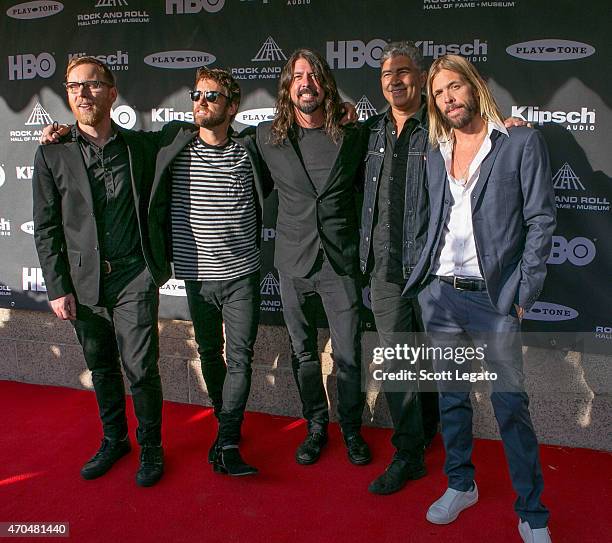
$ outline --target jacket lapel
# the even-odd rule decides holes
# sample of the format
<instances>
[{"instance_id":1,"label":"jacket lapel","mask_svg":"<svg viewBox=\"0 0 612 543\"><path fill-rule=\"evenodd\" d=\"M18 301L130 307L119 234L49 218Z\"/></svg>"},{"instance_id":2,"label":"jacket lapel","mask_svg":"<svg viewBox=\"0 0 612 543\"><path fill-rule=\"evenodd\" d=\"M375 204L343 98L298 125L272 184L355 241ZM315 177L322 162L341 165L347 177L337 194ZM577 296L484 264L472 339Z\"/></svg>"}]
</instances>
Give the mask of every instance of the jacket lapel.
<instances>
[{"instance_id":1,"label":"jacket lapel","mask_svg":"<svg viewBox=\"0 0 612 543\"><path fill-rule=\"evenodd\" d=\"M503 144L505 136L496 130L495 135L492 141L492 148L481 164L479 176L473 191L473 197L471 201L471 208L473 212L482 192L488 181L495 159Z\"/></svg>"},{"instance_id":2,"label":"jacket lapel","mask_svg":"<svg viewBox=\"0 0 612 543\"><path fill-rule=\"evenodd\" d=\"M79 190L90 207L93 211L93 198L88 176L78 142L76 140L68 142L63 145L65 150L63 154L64 163L68 168L71 178L77 186Z\"/></svg>"},{"instance_id":3,"label":"jacket lapel","mask_svg":"<svg viewBox=\"0 0 612 543\"><path fill-rule=\"evenodd\" d=\"M295 174L295 182L301 189L310 189L312 193L316 195L318 194L316 188L312 182L304 166L302 159L299 154L299 144L292 128L284 144L287 148L286 158L290 165L291 169Z\"/></svg>"}]
</instances>

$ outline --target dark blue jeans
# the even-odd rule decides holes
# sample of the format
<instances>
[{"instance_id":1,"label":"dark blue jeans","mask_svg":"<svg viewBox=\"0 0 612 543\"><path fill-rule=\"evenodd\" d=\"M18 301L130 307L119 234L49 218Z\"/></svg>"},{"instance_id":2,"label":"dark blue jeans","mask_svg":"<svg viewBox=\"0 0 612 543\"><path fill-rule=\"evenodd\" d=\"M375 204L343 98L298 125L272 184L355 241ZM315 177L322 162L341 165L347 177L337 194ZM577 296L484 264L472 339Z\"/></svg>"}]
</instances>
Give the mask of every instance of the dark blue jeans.
<instances>
[{"instance_id":1,"label":"dark blue jeans","mask_svg":"<svg viewBox=\"0 0 612 543\"><path fill-rule=\"evenodd\" d=\"M229 280L203 281L185 281L187 297L204 378L209 396L219 423L219 444L223 446L238 445L240 438L240 431L251 384L252 360L259 318L260 295L259 290L259 271L243 277ZM226 347L226 357L223 356L224 350L223 323L225 325Z\"/></svg>"},{"instance_id":2,"label":"dark blue jeans","mask_svg":"<svg viewBox=\"0 0 612 543\"><path fill-rule=\"evenodd\" d=\"M418 297L426 332L434 345L445 346L459 345L466 340L471 340L475 346L486 346L486 370L497 373L500 379L492 385L491 399L509 467L513 487L518 495L515 505L516 513L534 529L545 527L550 514L540 499L543 489L543 479L539 458L538 445L528 409L529 399L523 388L523 363L520 336L520 323L516 315L500 315L493 307L486 292L461 291L438 279L434 279L420 292ZM439 387L442 436L446 451L445 472L449 479L449 487L461 491L470 490L474 477L475 468L471 461L473 443L470 392L462 385L441 383ZM437 372L449 369L448 363L435 360L434 365Z\"/></svg>"}]
</instances>

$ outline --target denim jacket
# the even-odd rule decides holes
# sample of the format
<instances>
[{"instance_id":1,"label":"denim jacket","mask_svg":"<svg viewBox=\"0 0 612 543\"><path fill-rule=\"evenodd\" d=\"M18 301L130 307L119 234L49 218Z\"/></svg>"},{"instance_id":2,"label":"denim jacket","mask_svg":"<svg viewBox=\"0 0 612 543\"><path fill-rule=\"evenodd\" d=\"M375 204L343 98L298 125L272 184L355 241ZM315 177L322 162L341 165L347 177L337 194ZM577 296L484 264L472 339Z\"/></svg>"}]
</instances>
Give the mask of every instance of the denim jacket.
<instances>
[{"instance_id":1,"label":"denim jacket","mask_svg":"<svg viewBox=\"0 0 612 543\"><path fill-rule=\"evenodd\" d=\"M406 280L415 266L425 245L429 213L429 207L425 161L428 137L427 117L425 112L423 121L415 128L410 137L410 147L406 173L405 200L402 249L403 275ZM369 132L368 150L365 158L364 199L362 210L360 241L360 267L363 274L371 269L372 251L372 235L379 183L382 171L385 148L385 117L388 113L382 113L367 120L365 125Z\"/></svg>"}]
</instances>

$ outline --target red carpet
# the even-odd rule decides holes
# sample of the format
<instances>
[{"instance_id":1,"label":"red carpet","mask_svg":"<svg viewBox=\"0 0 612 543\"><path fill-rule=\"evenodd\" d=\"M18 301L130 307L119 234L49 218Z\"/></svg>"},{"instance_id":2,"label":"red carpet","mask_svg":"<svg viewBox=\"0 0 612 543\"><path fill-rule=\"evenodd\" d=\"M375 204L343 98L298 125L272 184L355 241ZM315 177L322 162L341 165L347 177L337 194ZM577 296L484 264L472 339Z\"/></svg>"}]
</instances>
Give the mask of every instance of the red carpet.
<instances>
[{"instance_id":1,"label":"red carpet","mask_svg":"<svg viewBox=\"0 0 612 543\"><path fill-rule=\"evenodd\" d=\"M372 496L367 491L367 484L382 471L392 455L389 430L364 428L364 436L372 447L375 461L367 467L349 465L336 424L330 429L330 443L316 466L297 466L292 454L304 435L304 423L287 418L249 412L246 417L242 450L246 459L261 469L260 476L240 479L214 474L204 459L216 428L210 409L167 402L164 409L164 431L167 471L159 485L145 490L134 485L134 477L138 462L137 447L105 476L95 481L82 481L78 470L99 445L100 433L94 394L84 391L0 381L1 444L0 453L0 522L70 522L70 540L89 543L102 542L331 542L520 542L512 505L514 500L500 441L478 440L474 455L481 498L479 504L463 513L456 523L438 528L424 520L427 507L446 487L442 472L443 448L438 437L426 456L429 476L411 484L394 496ZM581 543L610 541L612 532L611 501L611 454L587 450L543 446L541 452L546 488L543 500L551 510L552 541ZM130 413L132 436L135 424Z\"/></svg>"}]
</instances>

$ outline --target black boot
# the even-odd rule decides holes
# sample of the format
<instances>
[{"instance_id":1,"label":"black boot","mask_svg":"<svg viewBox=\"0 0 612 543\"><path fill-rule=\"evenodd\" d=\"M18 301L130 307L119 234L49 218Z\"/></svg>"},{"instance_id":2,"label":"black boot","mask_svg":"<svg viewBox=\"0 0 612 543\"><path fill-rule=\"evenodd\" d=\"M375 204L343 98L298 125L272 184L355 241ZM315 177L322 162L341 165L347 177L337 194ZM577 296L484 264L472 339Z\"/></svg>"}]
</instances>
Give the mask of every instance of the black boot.
<instances>
[{"instance_id":1,"label":"black boot","mask_svg":"<svg viewBox=\"0 0 612 543\"><path fill-rule=\"evenodd\" d=\"M218 445L219 439L218 434L208 452L208 463L212 464L213 463L214 463L218 453Z\"/></svg>"},{"instance_id":2,"label":"black boot","mask_svg":"<svg viewBox=\"0 0 612 543\"><path fill-rule=\"evenodd\" d=\"M152 486L160 480L164 471L164 467L163 450L161 446L143 445L140 458L140 465L136 475L136 482L138 486L147 487Z\"/></svg>"},{"instance_id":3,"label":"black boot","mask_svg":"<svg viewBox=\"0 0 612 543\"><path fill-rule=\"evenodd\" d=\"M131 451L131 445L127 436L121 440L114 440L104 437L100 447L96 454L83 466L80 473L83 478L87 480L95 479L107 473L110 469L119 459L127 454Z\"/></svg>"},{"instance_id":4,"label":"black boot","mask_svg":"<svg viewBox=\"0 0 612 543\"><path fill-rule=\"evenodd\" d=\"M369 485L368 489L371 493L385 495L394 493L402 489L409 480L415 480L425 476L426 472L422 457L416 461L410 462L395 455L392 461L383 474L376 479Z\"/></svg>"},{"instance_id":5,"label":"black boot","mask_svg":"<svg viewBox=\"0 0 612 543\"><path fill-rule=\"evenodd\" d=\"M222 473L237 477L242 476L255 474L259 473L256 467L251 466L244 461L241 456L238 447L234 446L235 447L223 448L217 447L217 455L213 463L213 470L218 473Z\"/></svg>"},{"instance_id":6,"label":"black boot","mask_svg":"<svg viewBox=\"0 0 612 543\"><path fill-rule=\"evenodd\" d=\"M345 443L347 448L347 452L350 462L356 465L363 465L368 464L371 460L371 455L369 447L358 431L344 436Z\"/></svg>"},{"instance_id":7,"label":"black boot","mask_svg":"<svg viewBox=\"0 0 612 543\"><path fill-rule=\"evenodd\" d=\"M304 441L301 443L296 452L296 461L298 464L307 465L315 463L319 459L322 449L327 442L327 434L323 432L313 431L314 432L309 432Z\"/></svg>"}]
</instances>

